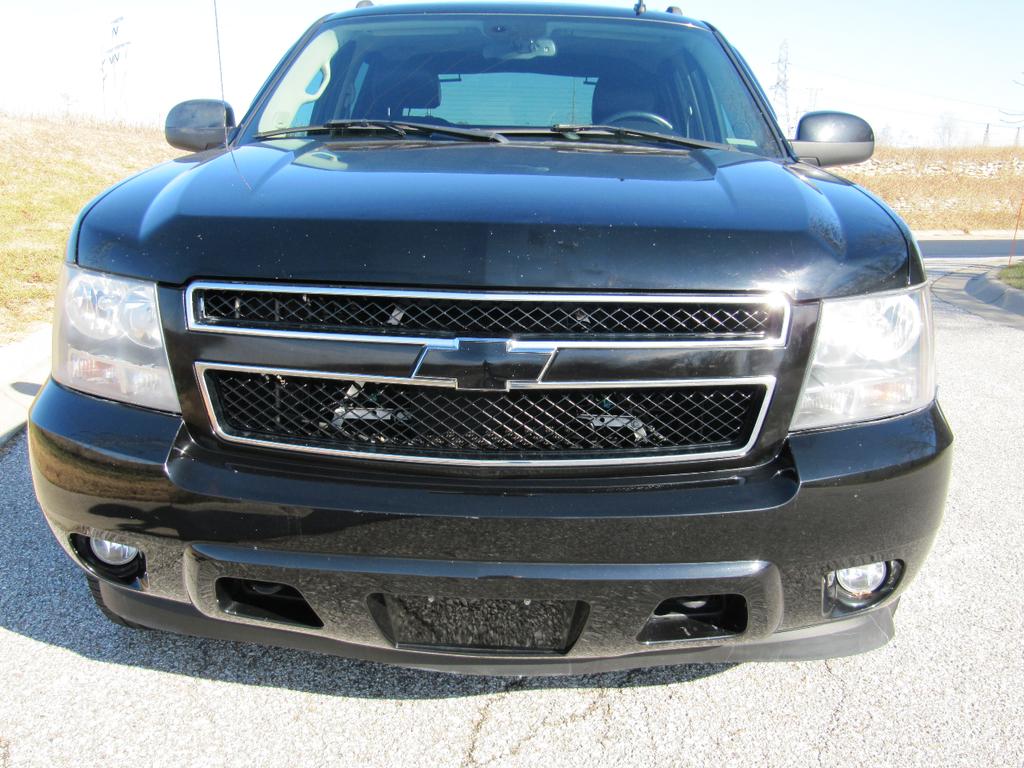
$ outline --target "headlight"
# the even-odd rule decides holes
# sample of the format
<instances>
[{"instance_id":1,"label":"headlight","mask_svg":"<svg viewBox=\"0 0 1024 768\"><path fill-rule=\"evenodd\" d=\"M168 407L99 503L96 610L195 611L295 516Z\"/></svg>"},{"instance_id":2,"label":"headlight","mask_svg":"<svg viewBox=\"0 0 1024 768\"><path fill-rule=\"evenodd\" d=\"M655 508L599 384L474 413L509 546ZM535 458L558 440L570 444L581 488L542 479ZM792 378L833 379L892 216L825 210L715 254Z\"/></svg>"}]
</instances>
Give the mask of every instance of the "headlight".
<instances>
[{"instance_id":1,"label":"headlight","mask_svg":"<svg viewBox=\"0 0 1024 768\"><path fill-rule=\"evenodd\" d=\"M878 419L911 412L926 407L934 398L933 342L930 299L926 286L907 291L853 298L823 301L812 360L792 425L793 430L811 429Z\"/></svg>"},{"instance_id":2,"label":"headlight","mask_svg":"<svg viewBox=\"0 0 1024 768\"><path fill-rule=\"evenodd\" d=\"M163 411L178 412L179 406L164 346L154 284L65 266L61 278L57 299L52 370L54 380L70 388L98 396Z\"/></svg>"}]
</instances>

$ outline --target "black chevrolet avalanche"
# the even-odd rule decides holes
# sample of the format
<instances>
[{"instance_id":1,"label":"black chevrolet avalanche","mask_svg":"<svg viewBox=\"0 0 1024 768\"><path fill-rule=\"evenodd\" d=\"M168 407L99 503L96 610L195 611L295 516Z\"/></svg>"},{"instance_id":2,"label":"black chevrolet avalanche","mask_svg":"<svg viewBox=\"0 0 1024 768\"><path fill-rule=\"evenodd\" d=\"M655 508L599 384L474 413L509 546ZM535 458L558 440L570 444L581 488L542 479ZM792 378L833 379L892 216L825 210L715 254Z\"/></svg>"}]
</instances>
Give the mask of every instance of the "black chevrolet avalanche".
<instances>
[{"instance_id":1,"label":"black chevrolet avalanche","mask_svg":"<svg viewBox=\"0 0 1024 768\"><path fill-rule=\"evenodd\" d=\"M366 4L318 21L282 59L240 122L221 100L185 101L167 117L167 140L190 153L117 185L86 206L72 232L57 299L52 375L30 413L30 451L36 490L49 526L85 575L100 610L122 625L276 645L430 669L496 674L565 674L688 662L817 659L869 651L889 641L900 596L921 568L940 523L950 468L952 435L935 399L932 316L922 259L907 226L877 198L821 168L862 161L874 151L871 127L845 112L812 112L788 141L744 59L715 28L669 9L471 2L380 7Z\"/></svg>"}]
</instances>

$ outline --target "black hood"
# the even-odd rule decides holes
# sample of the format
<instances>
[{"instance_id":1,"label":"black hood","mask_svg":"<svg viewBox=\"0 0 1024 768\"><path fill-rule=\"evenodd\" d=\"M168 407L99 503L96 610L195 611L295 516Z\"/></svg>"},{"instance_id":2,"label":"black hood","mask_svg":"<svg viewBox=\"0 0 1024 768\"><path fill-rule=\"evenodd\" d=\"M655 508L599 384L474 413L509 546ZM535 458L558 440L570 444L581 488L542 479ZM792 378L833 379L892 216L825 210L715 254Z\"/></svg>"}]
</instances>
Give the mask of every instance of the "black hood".
<instances>
[{"instance_id":1,"label":"black hood","mask_svg":"<svg viewBox=\"0 0 1024 768\"><path fill-rule=\"evenodd\" d=\"M906 286L910 274L907 238L892 216L859 188L818 170L731 151L656 152L641 149L541 144L328 144L304 139L273 141L193 156L159 166L114 188L83 218L76 257L82 266L179 285L195 278L305 281L360 285L428 286L503 289L734 291L780 289L799 301Z\"/></svg>"}]
</instances>

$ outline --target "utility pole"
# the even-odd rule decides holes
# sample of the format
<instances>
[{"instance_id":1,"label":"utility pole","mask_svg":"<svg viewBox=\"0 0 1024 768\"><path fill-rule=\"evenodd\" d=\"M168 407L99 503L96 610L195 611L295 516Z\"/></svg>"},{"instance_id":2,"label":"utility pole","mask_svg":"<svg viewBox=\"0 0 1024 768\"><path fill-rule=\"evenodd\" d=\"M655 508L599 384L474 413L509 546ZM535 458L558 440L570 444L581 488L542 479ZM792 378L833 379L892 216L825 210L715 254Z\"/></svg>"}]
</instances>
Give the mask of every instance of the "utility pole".
<instances>
[{"instance_id":1,"label":"utility pole","mask_svg":"<svg viewBox=\"0 0 1024 768\"><path fill-rule=\"evenodd\" d=\"M781 121L788 137L792 135L793 131L790 118L789 99L789 49L788 40L781 43L778 60L775 62L777 69L776 83L771 87L776 107L780 112Z\"/></svg>"},{"instance_id":2,"label":"utility pole","mask_svg":"<svg viewBox=\"0 0 1024 768\"><path fill-rule=\"evenodd\" d=\"M983 143L982 141L983 146L989 146L990 136L990 124L986 124L983 139Z\"/></svg>"},{"instance_id":3,"label":"utility pole","mask_svg":"<svg viewBox=\"0 0 1024 768\"><path fill-rule=\"evenodd\" d=\"M1024 121L1024 112L1000 109L1001 121L1004 125L1013 126L1018 126L1016 132L1014 143L1015 148L1020 146L1021 134L1021 126ZM1013 83L1018 86L1024 87L1024 81L1014 79Z\"/></svg>"}]
</instances>

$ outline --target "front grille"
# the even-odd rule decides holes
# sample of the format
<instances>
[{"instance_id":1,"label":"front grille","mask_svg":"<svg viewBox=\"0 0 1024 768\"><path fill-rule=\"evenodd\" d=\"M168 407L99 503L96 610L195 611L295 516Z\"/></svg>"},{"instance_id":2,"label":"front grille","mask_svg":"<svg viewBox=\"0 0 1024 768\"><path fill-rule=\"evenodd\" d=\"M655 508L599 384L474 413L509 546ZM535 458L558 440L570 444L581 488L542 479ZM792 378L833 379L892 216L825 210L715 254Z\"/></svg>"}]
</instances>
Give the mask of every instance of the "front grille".
<instances>
[{"instance_id":1,"label":"front grille","mask_svg":"<svg viewBox=\"0 0 1024 768\"><path fill-rule=\"evenodd\" d=\"M713 386L571 389L528 389L503 392L471 392L439 387L270 374L210 369L204 373L218 423L228 437L354 453L437 459L501 460L592 459L738 450L749 443L767 394L765 384Z\"/></svg>"},{"instance_id":2,"label":"front grille","mask_svg":"<svg viewBox=\"0 0 1024 768\"><path fill-rule=\"evenodd\" d=\"M574 339L633 338L666 340L713 339L735 339L751 342L779 339L785 326L785 306L761 298L724 301L712 299L689 300L684 297L661 297L655 300L640 300L636 297L550 297L536 296L505 299L493 295L461 298L450 293L429 297L398 295L366 295L357 291L317 292L315 288L284 291L230 286L197 286L191 298L196 324L224 329L241 328L265 330L450 338L465 336Z\"/></svg>"}]
</instances>

